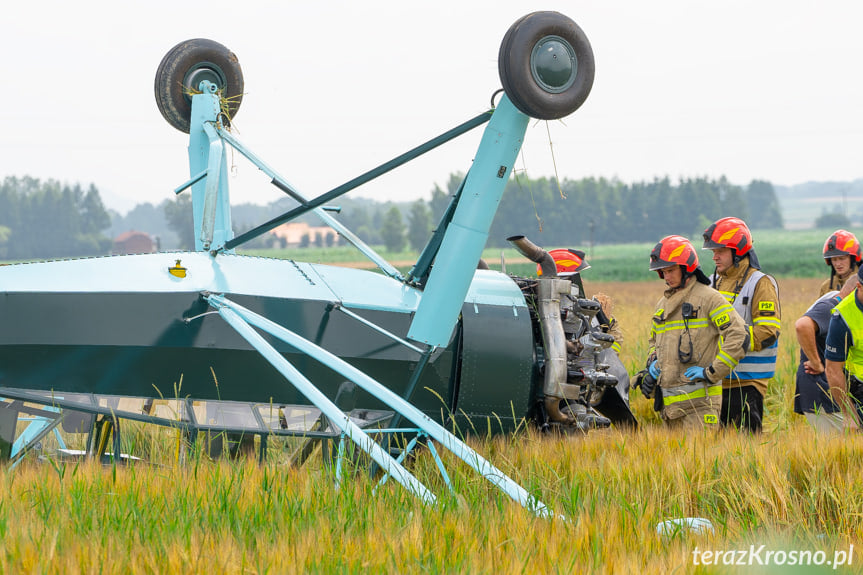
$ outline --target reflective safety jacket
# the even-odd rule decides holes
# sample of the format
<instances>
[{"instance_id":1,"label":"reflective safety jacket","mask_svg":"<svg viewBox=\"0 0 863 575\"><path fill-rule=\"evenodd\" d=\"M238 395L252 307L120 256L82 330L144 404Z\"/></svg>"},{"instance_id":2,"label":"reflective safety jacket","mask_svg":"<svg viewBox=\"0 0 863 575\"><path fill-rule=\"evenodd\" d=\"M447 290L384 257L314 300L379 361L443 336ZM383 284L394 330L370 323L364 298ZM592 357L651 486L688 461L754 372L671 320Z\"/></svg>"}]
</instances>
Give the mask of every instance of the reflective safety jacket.
<instances>
[{"instance_id":1,"label":"reflective safety jacket","mask_svg":"<svg viewBox=\"0 0 863 575\"><path fill-rule=\"evenodd\" d=\"M715 287L744 319L748 330L748 344L746 348L746 356L723 383L723 388L730 388L751 385L756 387L762 395L766 395L768 381L775 375L775 371L781 323L780 306L778 294L778 287L774 279L749 265L749 258L745 257L738 264L715 276Z\"/></svg>"},{"instance_id":2,"label":"reflective safety jacket","mask_svg":"<svg viewBox=\"0 0 863 575\"><path fill-rule=\"evenodd\" d=\"M662 389L663 402L666 407L684 400L702 397L721 395L720 381L730 373L744 355L743 345L746 337L746 329L742 318L716 290L698 282L693 276L681 290L666 290L664 297L658 302L656 311L652 319L652 327L649 340L649 354L655 354L661 371L658 382ZM686 369L694 366L704 367L708 382L693 382L684 375Z\"/></svg>"},{"instance_id":3,"label":"reflective safety jacket","mask_svg":"<svg viewBox=\"0 0 863 575\"><path fill-rule=\"evenodd\" d=\"M863 380L863 315L855 301L857 295L853 293L844 298L834 309L835 313L839 313L850 331L853 344L848 350L845 365L845 369L859 380Z\"/></svg>"}]
</instances>

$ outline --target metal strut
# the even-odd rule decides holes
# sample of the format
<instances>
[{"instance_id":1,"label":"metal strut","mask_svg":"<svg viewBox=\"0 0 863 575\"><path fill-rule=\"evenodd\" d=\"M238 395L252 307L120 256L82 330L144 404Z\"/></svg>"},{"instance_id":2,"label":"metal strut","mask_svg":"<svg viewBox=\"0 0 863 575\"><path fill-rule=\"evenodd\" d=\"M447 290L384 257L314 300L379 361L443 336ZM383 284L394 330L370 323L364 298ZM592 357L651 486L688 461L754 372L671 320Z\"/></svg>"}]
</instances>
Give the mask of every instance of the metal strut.
<instances>
[{"instance_id":1,"label":"metal strut","mask_svg":"<svg viewBox=\"0 0 863 575\"><path fill-rule=\"evenodd\" d=\"M333 420L353 425L348 418L255 331L249 326L254 326L285 342L350 380L408 419L428 436L450 451L517 502L541 517L551 518L552 512L548 507L467 445L407 401L366 374L340 358L289 330L229 300L222 295L206 294L205 299L251 344L323 412L326 406L333 414ZM405 476L416 481L406 470L401 477L398 472L403 468L394 460L382 453L382 449L358 428L355 432L345 434L371 455L372 451L382 459L375 458L385 471L390 471L394 478L407 486ZM415 487L409 487L410 491L421 492ZM360 443L366 440L374 445ZM433 502L435 496L428 494Z\"/></svg>"},{"instance_id":2,"label":"metal strut","mask_svg":"<svg viewBox=\"0 0 863 575\"><path fill-rule=\"evenodd\" d=\"M356 248L387 275L400 281L404 279L401 272L384 259L357 236L335 218L326 212L326 206L318 206L312 210L320 219ZM269 177L274 185L302 205L306 205L309 201L283 177L255 154L227 130L217 127L219 136ZM267 229L259 227L255 236L265 233ZM245 234L237 240L252 239ZM237 244L224 248L229 249Z\"/></svg>"},{"instance_id":3,"label":"metal strut","mask_svg":"<svg viewBox=\"0 0 863 575\"><path fill-rule=\"evenodd\" d=\"M301 201L301 205L231 240L225 244L224 249L229 250L260 235L284 222L288 221L316 208L381 175L443 144L468 131L489 121L492 115L490 111L486 111L456 127L363 174L344 184L310 201ZM225 132L221 131L223 138Z\"/></svg>"},{"instance_id":4,"label":"metal strut","mask_svg":"<svg viewBox=\"0 0 863 575\"><path fill-rule=\"evenodd\" d=\"M316 387L280 354L234 310L234 304L215 296L206 297L211 305L218 310L223 319L245 339L272 365L283 375L306 397L325 414L329 421L341 430L344 435L353 441L371 457L378 465L426 503L434 503L437 499L428 489L360 428Z\"/></svg>"}]
</instances>

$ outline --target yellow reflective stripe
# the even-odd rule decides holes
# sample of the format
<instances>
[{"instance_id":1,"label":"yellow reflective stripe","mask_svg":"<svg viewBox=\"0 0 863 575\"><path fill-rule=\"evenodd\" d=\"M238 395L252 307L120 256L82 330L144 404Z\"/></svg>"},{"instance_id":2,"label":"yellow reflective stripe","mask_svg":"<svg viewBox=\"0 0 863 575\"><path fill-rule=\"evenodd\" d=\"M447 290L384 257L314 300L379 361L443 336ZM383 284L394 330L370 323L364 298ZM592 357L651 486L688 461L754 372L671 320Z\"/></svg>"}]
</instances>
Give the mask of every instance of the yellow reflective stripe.
<instances>
[{"instance_id":1,"label":"yellow reflective stripe","mask_svg":"<svg viewBox=\"0 0 863 575\"><path fill-rule=\"evenodd\" d=\"M781 321L773 317L767 318L764 317L754 318L754 324L761 325L771 325L781 329Z\"/></svg>"},{"instance_id":2,"label":"yellow reflective stripe","mask_svg":"<svg viewBox=\"0 0 863 575\"><path fill-rule=\"evenodd\" d=\"M718 344L718 353L717 357L733 369L739 362L723 350L725 342L724 336L720 336Z\"/></svg>"},{"instance_id":3,"label":"yellow reflective stripe","mask_svg":"<svg viewBox=\"0 0 863 575\"><path fill-rule=\"evenodd\" d=\"M657 326L657 328L655 331L656 334L666 333L667 332L684 330L684 326Z\"/></svg>"},{"instance_id":4,"label":"yellow reflective stripe","mask_svg":"<svg viewBox=\"0 0 863 575\"><path fill-rule=\"evenodd\" d=\"M616 342L614 342L611 346L611 347L615 352L620 353L621 349L621 345Z\"/></svg>"},{"instance_id":5,"label":"yellow reflective stripe","mask_svg":"<svg viewBox=\"0 0 863 575\"><path fill-rule=\"evenodd\" d=\"M675 320L657 324L654 322L652 332L657 333L663 333L668 331L681 330L685 329L687 327L683 320ZM688 320L688 327L692 329L697 329L709 326L708 319L700 319Z\"/></svg>"},{"instance_id":6,"label":"yellow reflective stripe","mask_svg":"<svg viewBox=\"0 0 863 575\"><path fill-rule=\"evenodd\" d=\"M754 349L754 343L755 341L753 327L751 324L749 327L748 325L749 339L749 349L746 351L753 351Z\"/></svg>"},{"instance_id":7,"label":"yellow reflective stripe","mask_svg":"<svg viewBox=\"0 0 863 575\"><path fill-rule=\"evenodd\" d=\"M720 350L717 356L718 359L727 365L733 370L739 362L724 352Z\"/></svg>"},{"instance_id":8,"label":"yellow reflective stripe","mask_svg":"<svg viewBox=\"0 0 863 575\"><path fill-rule=\"evenodd\" d=\"M663 397L663 402L665 406L682 401L700 398L707 396L720 396L722 393L722 385L715 385L706 389L702 388L688 394L683 394Z\"/></svg>"},{"instance_id":9,"label":"yellow reflective stripe","mask_svg":"<svg viewBox=\"0 0 863 575\"><path fill-rule=\"evenodd\" d=\"M729 313L734 309L731 305L727 304L723 304L713 310L709 315L710 319L714 319L718 315L722 313Z\"/></svg>"},{"instance_id":10,"label":"yellow reflective stripe","mask_svg":"<svg viewBox=\"0 0 863 575\"><path fill-rule=\"evenodd\" d=\"M719 291L719 292L727 301L731 302L735 299L736 295L737 294L733 292Z\"/></svg>"}]
</instances>

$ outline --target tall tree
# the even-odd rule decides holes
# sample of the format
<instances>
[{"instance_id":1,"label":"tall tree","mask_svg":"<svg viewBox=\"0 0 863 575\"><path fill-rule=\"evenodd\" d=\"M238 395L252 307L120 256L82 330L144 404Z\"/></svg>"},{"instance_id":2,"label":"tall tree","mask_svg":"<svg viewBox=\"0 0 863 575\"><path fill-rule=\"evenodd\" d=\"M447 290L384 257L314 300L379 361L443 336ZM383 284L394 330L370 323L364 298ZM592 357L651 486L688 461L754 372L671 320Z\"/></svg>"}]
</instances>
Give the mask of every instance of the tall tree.
<instances>
[{"instance_id":1,"label":"tall tree","mask_svg":"<svg viewBox=\"0 0 863 575\"><path fill-rule=\"evenodd\" d=\"M111 223L110 217L104 206L98 191L94 185L90 184L80 203L81 223L81 228L84 233L93 234L98 234L110 227Z\"/></svg>"},{"instance_id":2,"label":"tall tree","mask_svg":"<svg viewBox=\"0 0 863 575\"><path fill-rule=\"evenodd\" d=\"M195 246L195 235L191 197L187 194L178 196L175 201L165 203L163 208L169 228L179 237L180 249L193 250Z\"/></svg>"},{"instance_id":3,"label":"tall tree","mask_svg":"<svg viewBox=\"0 0 863 575\"><path fill-rule=\"evenodd\" d=\"M737 217L747 221L749 216L742 188L729 183L724 176L719 179L718 185L720 192L720 206L723 213L716 218L730 216Z\"/></svg>"},{"instance_id":4,"label":"tall tree","mask_svg":"<svg viewBox=\"0 0 863 575\"><path fill-rule=\"evenodd\" d=\"M371 244L378 243L380 239L377 233L378 228L374 225L367 209L362 206L356 206L343 213L340 218L346 226L356 234L361 239L367 243Z\"/></svg>"},{"instance_id":5,"label":"tall tree","mask_svg":"<svg viewBox=\"0 0 863 575\"><path fill-rule=\"evenodd\" d=\"M380 231L382 239L386 248L390 252L399 252L403 250L406 242L405 233L405 227L401 213L396 206L392 206L383 216Z\"/></svg>"},{"instance_id":6,"label":"tall tree","mask_svg":"<svg viewBox=\"0 0 863 575\"><path fill-rule=\"evenodd\" d=\"M780 205L773 186L770 182L761 180L752 180L747 188L746 199L749 216L747 223L751 228L775 229L783 227L783 222Z\"/></svg>"},{"instance_id":7,"label":"tall tree","mask_svg":"<svg viewBox=\"0 0 863 575\"><path fill-rule=\"evenodd\" d=\"M433 225L437 225L444 213L451 199L450 195L445 192L436 184L435 185L429 202L430 212L431 212L430 216L434 221Z\"/></svg>"},{"instance_id":8,"label":"tall tree","mask_svg":"<svg viewBox=\"0 0 863 575\"><path fill-rule=\"evenodd\" d=\"M422 249L428 240L432 228L431 215L430 211L423 200L420 199L412 204L409 216L408 233L408 240L412 248L418 251Z\"/></svg>"},{"instance_id":9,"label":"tall tree","mask_svg":"<svg viewBox=\"0 0 863 575\"><path fill-rule=\"evenodd\" d=\"M435 184L429 204L431 215L433 225L437 225L445 212L451 200L458 192L466 176L463 172L456 172L450 174L447 181L445 190L443 190L436 184Z\"/></svg>"},{"instance_id":10,"label":"tall tree","mask_svg":"<svg viewBox=\"0 0 863 575\"><path fill-rule=\"evenodd\" d=\"M17 187L17 178L11 177L5 179L0 186L0 225L7 226L10 230L20 227L20 218L21 204Z\"/></svg>"}]
</instances>

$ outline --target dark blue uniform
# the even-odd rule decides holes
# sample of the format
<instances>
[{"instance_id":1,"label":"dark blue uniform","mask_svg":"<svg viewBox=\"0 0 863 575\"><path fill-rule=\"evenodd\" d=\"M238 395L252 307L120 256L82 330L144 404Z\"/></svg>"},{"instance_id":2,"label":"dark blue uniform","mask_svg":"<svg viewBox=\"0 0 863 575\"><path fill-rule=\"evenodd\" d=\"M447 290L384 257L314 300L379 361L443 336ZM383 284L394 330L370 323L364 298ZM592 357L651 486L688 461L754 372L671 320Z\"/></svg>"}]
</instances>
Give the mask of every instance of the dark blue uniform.
<instances>
[{"instance_id":1,"label":"dark blue uniform","mask_svg":"<svg viewBox=\"0 0 863 575\"><path fill-rule=\"evenodd\" d=\"M794 412L802 414L815 412L830 413L838 412L839 408L833 402L829 392L829 386L825 371L817 375L812 375L805 372L804 363L808 359L801 348L800 355L800 360L797 371L794 404ZM824 295L815 302L803 315L812 319L816 327L815 342L820 359L823 366L825 359L825 348L832 310L839 301L838 292L834 291Z\"/></svg>"}]
</instances>

